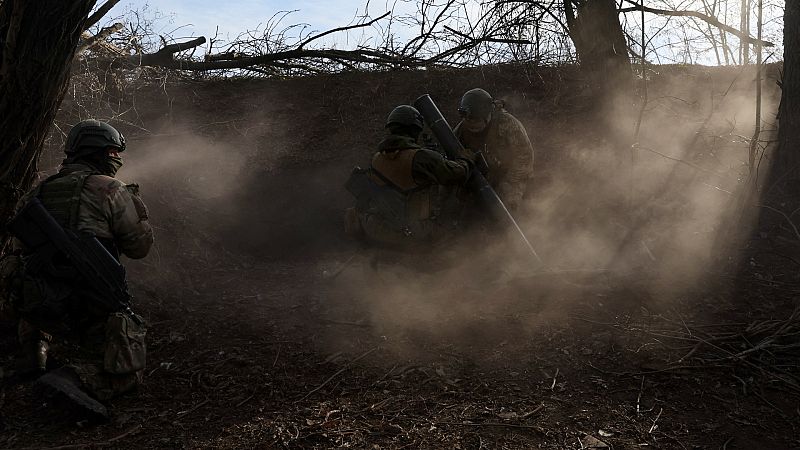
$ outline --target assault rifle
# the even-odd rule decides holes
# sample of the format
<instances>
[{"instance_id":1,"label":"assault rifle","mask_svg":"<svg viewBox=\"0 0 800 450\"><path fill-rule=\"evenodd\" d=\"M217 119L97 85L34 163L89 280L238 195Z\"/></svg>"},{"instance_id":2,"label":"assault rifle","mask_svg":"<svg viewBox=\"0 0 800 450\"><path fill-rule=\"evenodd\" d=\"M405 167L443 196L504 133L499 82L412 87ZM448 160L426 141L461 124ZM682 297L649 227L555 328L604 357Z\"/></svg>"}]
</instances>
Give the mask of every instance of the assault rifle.
<instances>
[{"instance_id":1,"label":"assault rifle","mask_svg":"<svg viewBox=\"0 0 800 450\"><path fill-rule=\"evenodd\" d=\"M25 245L26 249L34 255L32 270L45 270L56 276L77 276L77 281L85 284L91 293L90 299L106 312L124 312L135 320L140 320L130 309L131 297L127 289L124 267L118 261L95 236L79 234L64 228L54 219L38 198L34 197L21 209L8 225L8 230ZM67 267L66 271L56 266Z\"/></svg>"},{"instance_id":2,"label":"assault rifle","mask_svg":"<svg viewBox=\"0 0 800 450\"><path fill-rule=\"evenodd\" d=\"M483 175L480 170L473 170L467 183L467 188L476 195L481 206L488 211L493 220L512 229L521 240L539 264L543 264L541 259L515 220L502 201ZM415 100L414 105L419 111L450 159L461 158L464 152L464 148L429 94L425 94Z\"/></svg>"}]
</instances>

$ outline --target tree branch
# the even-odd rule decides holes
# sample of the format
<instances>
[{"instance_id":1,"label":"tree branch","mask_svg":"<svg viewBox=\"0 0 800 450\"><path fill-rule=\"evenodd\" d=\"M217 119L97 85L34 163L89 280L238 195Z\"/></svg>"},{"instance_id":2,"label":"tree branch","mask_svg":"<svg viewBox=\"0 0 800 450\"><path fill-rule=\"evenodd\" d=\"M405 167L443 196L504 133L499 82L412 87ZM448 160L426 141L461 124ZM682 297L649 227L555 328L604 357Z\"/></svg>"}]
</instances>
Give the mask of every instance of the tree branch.
<instances>
[{"instance_id":1,"label":"tree branch","mask_svg":"<svg viewBox=\"0 0 800 450\"><path fill-rule=\"evenodd\" d=\"M746 42L753 44L760 44L766 47L771 47L775 46L772 42L760 40L750 36L739 30L721 22L717 18L699 12L689 11L678 11L658 9L646 7L632 0L624 0L634 6L627 8L622 8L618 11L622 13L644 11L649 13L661 15L674 16L694 17L704 21L720 29L736 36Z\"/></svg>"},{"instance_id":2,"label":"tree branch","mask_svg":"<svg viewBox=\"0 0 800 450\"><path fill-rule=\"evenodd\" d=\"M311 42L324 36L329 35L336 32L349 30L366 27L370 26L388 16L392 13L389 11L378 17L368 22L359 24L335 28L313 36L308 38L297 46L298 49L302 49L306 45Z\"/></svg>"},{"instance_id":3,"label":"tree branch","mask_svg":"<svg viewBox=\"0 0 800 450\"><path fill-rule=\"evenodd\" d=\"M115 23L114 25L104 28L99 32L93 36L88 32L85 31L82 35L83 40L80 44L76 53L78 54L82 53L92 47L105 41L106 38L112 34L120 30L125 26L121 23ZM109 44L106 48L110 47L115 49L115 53L122 54L122 50L116 48Z\"/></svg>"},{"instance_id":4,"label":"tree branch","mask_svg":"<svg viewBox=\"0 0 800 450\"><path fill-rule=\"evenodd\" d=\"M486 42L499 43L518 44L529 45L534 43L530 40L522 39L513 39L489 37L476 38L463 33L456 30L448 26L444 26L444 28L452 33L462 37L473 43L481 43Z\"/></svg>"},{"instance_id":5,"label":"tree branch","mask_svg":"<svg viewBox=\"0 0 800 450\"><path fill-rule=\"evenodd\" d=\"M570 2L565 0L564 4L564 8L567 24L554 12L550 6L535 0L499 0L495 2L498 5L517 3L528 4L533 5L540 8L561 26L565 31L569 32L568 24L574 20L574 11Z\"/></svg>"},{"instance_id":6,"label":"tree branch","mask_svg":"<svg viewBox=\"0 0 800 450\"><path fill-rule=\"evenodd\" d=\"M178 60L174 59L171 45L153 54L134 55L128 58L129 63L141 66L154 66L172 69L196 71L240 69L262 65L275 65L280 62L302 59L322 59L383 64L396 64L402 60L385 53L366 49L354 50L337 50L296 49L255 56L245 56L233 59L219 59L228 55L218 55L205 61ZM180 50L191 48L185 42ZM194 47L204 42L204 38L198 38L203 40Z\"/></svg>"},{"instance_id":7,"label":"tree branch","mask_svg":"<svg viewBox=\"0 0 800 450\"><path fill-rule=\"evenodd\" d=\"M88 17L86 21L84 26L84 30L87 30L99 22L120 0L108 0L92 14Z\"/></svg>"}]
</instances>

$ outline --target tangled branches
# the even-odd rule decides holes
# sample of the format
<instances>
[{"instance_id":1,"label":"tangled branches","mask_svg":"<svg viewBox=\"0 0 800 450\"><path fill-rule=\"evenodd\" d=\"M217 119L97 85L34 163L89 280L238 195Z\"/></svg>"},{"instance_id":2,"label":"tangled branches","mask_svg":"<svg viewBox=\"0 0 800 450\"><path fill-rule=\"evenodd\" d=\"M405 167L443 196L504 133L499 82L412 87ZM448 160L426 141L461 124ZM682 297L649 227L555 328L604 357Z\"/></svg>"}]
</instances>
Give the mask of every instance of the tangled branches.
<instances>
[{"instance_id":1,"label":"tangled branches","mask_svg":"<svg viewBox=\"0 0 800 450\"><path fill-rule=\"evenodd\" d=\"M800 352L800 308L796 308L788 317L756 320L749 323L729 323L713 325L692 325L680 320L675 320L656 315L657 323L648 325L604 324L629 334L642 336L648 342L643 346L653 346L667 351L663 367L656 372L664 372L694 368L745 368L761 374L771 382L779 383L796 393L800 394L800 378L796 370L796 359Z\"/></svg>"}]
</instances>

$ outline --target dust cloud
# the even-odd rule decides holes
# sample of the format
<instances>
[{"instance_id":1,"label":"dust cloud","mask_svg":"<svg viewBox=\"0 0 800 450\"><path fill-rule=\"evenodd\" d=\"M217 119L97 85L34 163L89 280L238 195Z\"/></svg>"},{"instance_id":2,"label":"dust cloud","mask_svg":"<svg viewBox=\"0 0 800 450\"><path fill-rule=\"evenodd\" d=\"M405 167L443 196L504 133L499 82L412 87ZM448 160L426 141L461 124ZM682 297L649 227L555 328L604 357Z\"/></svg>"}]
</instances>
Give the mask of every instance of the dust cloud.
<instances>
[{"instance_id":1,"label":"dust cloud","mask_svg":"<svg viewBox=\"0 0 800 450\"><path fill-rule=\"evenodd\" d=\"M725 262L726 225L738 220L734 193L746 179L747 143L754 124L753 76L748 71L668 68L649 74L647 102L637 146L634 131L640 107L634 95L622 95L605 105L589 106L595 99L576 86L551 99L542 93L522 95L523 86L486 86L525 124L535 146L535 172L517 219L546 264L538 267L519 247L517 239L490 227L476 226L440 249L428 253L407 254L361 247L343 235L343 210L353 202L342 186L352 166L365 163L381 136L383 115L397 104L409 102L427 88L452 121L458 96L476 82L442 92L410 83L406 93L372 98L370 102L328 97L337 94L330 90L310 96L298 91L262 104L253 93L225 97L233 106L212 108L193 120L226 124L212 130L172 127L133 139L120 178L142 184L142 195L150 207L158 241L155 255L134 270L163 287L180 286L187 298L203 289L189 271L242 271L249 267L268 267L269 278L241 281L238 289L270 293L266 307L280 308L322 297L321 316L342 322L366 323L371 334L402 354L416 355L429 344L445 340L467 346L501 342L562 322L572 312L602 304L631 308L660 308L703 286L717 266ZM323 330L325 346L339 350L350 337ZM777 88L764 91L765 122L776 108ZM352 115L346 126L325 104ZM299 313L295 322L316 328L313 317ZM286 104L303 112L302 118L286 109ZM186 117L200 114L184 104Z\"/></svg>"},{"instance_id":2,"label":"dust cloud","mask_svg":"<svg viewBox=\"0 0 800 450\"><path fill-rule=\"evenodd\" d=\"M637 146L634 130L640 107L627 93L590 113L559 111L559 116L569 115L566 123L519 108L512 99L506 102L512 112L523 120L532 138L537 159L533 181L517 219L546 264L539 267L519 249L519 240L484 229L463 238L447 249L424 255L370 254L341 274L338 285L347 291L355 310L365 310L378 335L395 337L394 346L402 353L425 347L408 336L425 336L423 342L457 341L465 348L517 337L564 320L569 313L593 308L599 303L619 303L617 312L627 307L663 310L681 298L706 286L720 266L727 263L731 226L747 228L750 224L739 221L735 194L747 178L748 141L755 123L754 80L751 72L652 74ZM767 123L776 109L778 93L774 88L765 90L763 109ZM770 140L769 130L760 139Z\"/></svg>"}]
</instances>

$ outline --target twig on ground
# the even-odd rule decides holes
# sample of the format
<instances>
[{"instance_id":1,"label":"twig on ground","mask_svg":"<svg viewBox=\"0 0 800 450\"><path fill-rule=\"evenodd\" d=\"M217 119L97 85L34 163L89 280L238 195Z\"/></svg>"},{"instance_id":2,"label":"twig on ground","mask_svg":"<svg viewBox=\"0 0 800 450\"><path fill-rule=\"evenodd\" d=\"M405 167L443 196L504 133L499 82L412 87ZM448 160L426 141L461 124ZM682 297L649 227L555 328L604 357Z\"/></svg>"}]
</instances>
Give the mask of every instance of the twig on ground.
<instances>
[{"instance_id":1,"label":"twig on ground","mask_svg":"<svg viewBox=\"0 0 800 450\"><path fill-rule=\"evenodd\" d=\"M482 422L478 423L472 422L434 422L434 425L449 425L460 426L483 427L502 427L509 428L530 429L540 431L538 426L505 423L489 422Z\"/></svg>"},{"instance_id":2,"label":"twig on ground","mask_svg":"<svg viewBox=\"0 0 800 450\"><path fill-rule=\"evenodd\" d=\"M645 378L644 374L642 377L641 384L638 396L637 395L636 407L636 411L637 415L639 415L641 410L640 408L641 400L642 395L644 386Z\"/></svg>"},{"instance_id":3,"label":"twig on ground","mask_svg":"<svg viewBox=\"0 0 800 450\"><path fill-rule=\"evenodd\" d=\"M125 432L104 442L97 442L74 444L65 445L53 447L28 447L20 450L68 450L89 448L108 447L125 438L136 433L142 429L142 425L138 424Z\"/></svg>"},{"instance_id":4,"label":"twig on ground","mask_svg":"<svg viewBox=\"0 0 800 450\"><path fill-rule=\"evenodd\" d=\"M254 394L252 394L246 398L235 405L236 408L238 408L242 406L250 400L256 395Z\"/></svg>"},{"instance_id":5,"label":"twig on ground","mask_svg":"<svg viewBox=\"0 0 800 450\"><path fill-rule=\"evenodd\" d=\"M526 419L540 411L544 406L544 404L542 403L534 409L518 417L521 419Z\"/></svg>"},{"instance_id":6,"label":"twig on ground","mask_svg":"<svg viewBox=\"0 0 800 450\"><path fill-rule=\"evenodd\" d=\"M109 439L108 442L111 443L119 441L131 435L136 433L142 429L142 425L138 424L122 434L113 438Z\"/></svg>"},{"instance_id":7,"label":"twig on ground","mask_svg":"<svg viewBox=\"0 0 800 450\"><path fill-rule=\"evenodd\" d=\"M279 356L281 351L282 346L280 345L279 345L275 358L273 362L272 367L273 368L275 367L278 361Z\"/></svg>"},{"instance_id":8,"label":"twig on ground","mask_svg":"<svg viewBox=\"0 0 800 450\"><path fill-rule=\"evenodd\" d=\"M207 399L201 402L189 409L184 411L180 411L176 414L179 416L185 416L193 412L208 403L209 403L210 399L206 398Z\"/></svg>"},{"instance_id":9,"label":"twig on ground","mask_svg":"<svg viewBox=\"0 0 800 450\"><path fill-rule=\"evenodd\" d=\"M652 434L654 430L655 430L657 426L656 424L660 417L663 412L663 408L661 408L651 427L648 432L648 434Z\"/></svg>"},{"instance_id":10,"label":"twig on ground","mask_svg":"<svg viewBox=\"0 0 800 450\"><path fill-rule=\"evenodd\" d=\"M352 365L379 349L379 347L374 347L348 363L332 375L316 388L310 391L298 401L304 400L310 396L317 392L327 385L332 380L352 366Z\"/></svg>"}]
</instances>

